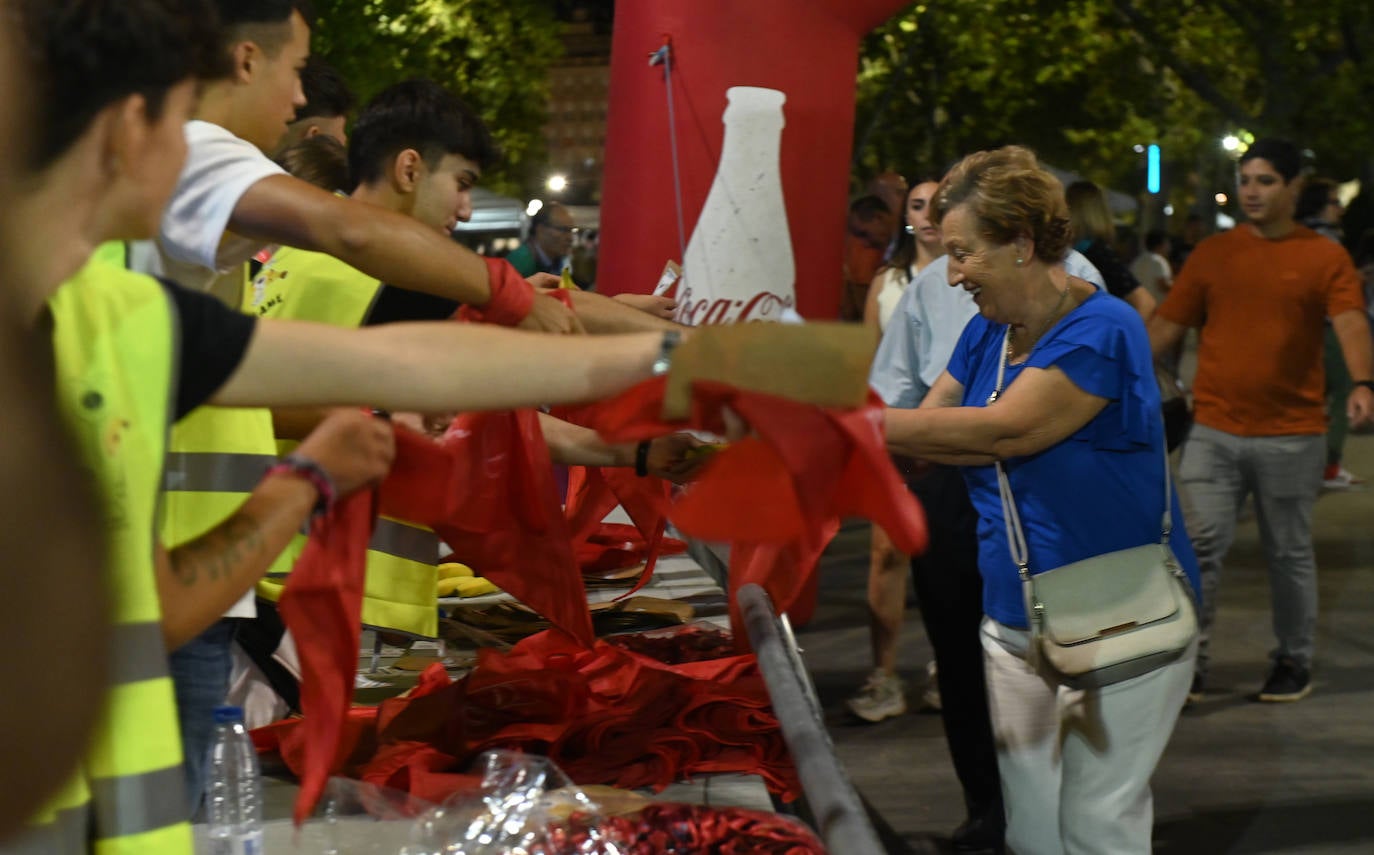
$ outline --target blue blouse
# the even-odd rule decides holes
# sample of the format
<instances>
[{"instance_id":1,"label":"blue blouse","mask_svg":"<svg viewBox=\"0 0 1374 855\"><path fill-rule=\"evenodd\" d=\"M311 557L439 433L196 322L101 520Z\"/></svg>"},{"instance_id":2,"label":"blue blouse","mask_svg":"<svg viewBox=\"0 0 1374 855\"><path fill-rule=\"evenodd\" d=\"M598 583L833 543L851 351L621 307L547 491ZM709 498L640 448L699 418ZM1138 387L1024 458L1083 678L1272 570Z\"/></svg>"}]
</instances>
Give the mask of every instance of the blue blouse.
<instances>
[{"instance_id":1,"label":"blue blouse","mask_svg":"<svg viewBox=\"0 0 1374 855\"><path fill-rule=\"evenodd\" d=\"M1164 491L1163 423L1148 337L1136 311L1123 301L1099 291L1077 306L1036 343L1024 364L1007 365L1004 389L1010 387L1025 367L1060 369L1080 389L1110 401L1097 416L1065 440L1038 453L1003 461L1028 544L1030 570L1035 574L1099 554L1159 541ZM994 465L963 467L972 501L979 514L979 561L984 583L984 611L988 616L1010 627L1028 627L1019 577L1010 555ZM964 387L963 406L985 407L995 385L1006 328L977 315L967 324L947 368ZM1200 590L1197 562L1187 535L1175 491L1171 545L1195 592Z\"/></svg>"}]
</instances>

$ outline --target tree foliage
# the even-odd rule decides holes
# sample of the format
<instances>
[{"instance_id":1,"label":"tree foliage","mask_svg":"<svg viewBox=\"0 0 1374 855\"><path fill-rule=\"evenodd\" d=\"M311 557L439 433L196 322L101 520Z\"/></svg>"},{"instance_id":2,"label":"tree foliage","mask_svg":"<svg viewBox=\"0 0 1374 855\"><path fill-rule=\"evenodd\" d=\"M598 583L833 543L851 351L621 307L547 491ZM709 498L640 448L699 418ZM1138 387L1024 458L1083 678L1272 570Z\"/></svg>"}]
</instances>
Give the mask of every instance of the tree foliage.
<instances>
[{"instance_id":1,"label":"tree foliage","mask_svg":"<svg viewBox=\"0 0 1374 855\"><path fill-rule=\"evenodd\" d=\"M1367 107L1374 99L1374 4L1359 0L928 0L912 5L866 39L861 60L855 170L864 175L890 166L909 171L937 171L965 152L1008 142L1022 142L1036 148L1048 161L1127 191L1141 190L1144 162L1134 146L1160 142L1180 192L1206 192L1226 169L1217 141L1230 132L1291 136L1316 153L1319 169L1348 178L1370 159L1374 120Z\"/></svg>"},{"instance_id":2,"label":"tree foliage","mask_svg":"<svg viewBox=\"0 0 1374 855\"><path fill-rule=\"evenodd\" d=\"M313 50L335 66L364 101L388 85L413 77L429 77L463 97L487 122L504 150L504 161L483 182L510 193L519 189L527 173L544 157L542 129L546 115L548 67L561 53L557 24L548 3L537 0L313 0L318 17L313 42Z\"/></svg>"}]
</instances>

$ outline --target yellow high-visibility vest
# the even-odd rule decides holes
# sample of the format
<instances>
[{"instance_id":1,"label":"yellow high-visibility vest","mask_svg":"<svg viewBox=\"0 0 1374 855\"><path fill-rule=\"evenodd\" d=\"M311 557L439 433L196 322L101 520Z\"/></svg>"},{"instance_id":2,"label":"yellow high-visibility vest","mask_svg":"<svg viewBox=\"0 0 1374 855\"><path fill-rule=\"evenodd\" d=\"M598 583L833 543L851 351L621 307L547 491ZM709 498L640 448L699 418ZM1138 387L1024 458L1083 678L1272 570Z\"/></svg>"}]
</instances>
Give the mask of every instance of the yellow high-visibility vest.
<instances>
[{"instance_id":1,"label":"yellow high-visibility vest","mask_svg":"<svg viewBox=\"0 0 1374 855\"><path fill-rule=\"evenodd\" d=\"M440 541L429 528L405 521L382 516L378 521L368 548L362 619L364 625L429 638L437 636L437 568ZM381 283L330 255L283 247L264 266L246 291L242 310L263 318L313 321L351 328L360 327L381 291ZM283 580L271 577L259 584L258 593L273 600L279 597ZM287 453L290 443L278 441L278 453Z\"/></svg>"},{"instance_id":2,"label":"yellow high-visibility vest","mask_svg":"<svg viewBox=\"0 0 1374 855\"><path fill-rule=\"evenodd\" d=\"M16 842L17 851L111 855L190 855L193 845L187 814L178 717L163 639L154 564L154 519L173 394L175 322L170 300L157 280L130 272L104 258L96 258L50 297L58 406L101 493L108 545L108 571L114 600L111 683L100 722L79 772L36 820L35 827Z\"/></svg>"}]
</instances>

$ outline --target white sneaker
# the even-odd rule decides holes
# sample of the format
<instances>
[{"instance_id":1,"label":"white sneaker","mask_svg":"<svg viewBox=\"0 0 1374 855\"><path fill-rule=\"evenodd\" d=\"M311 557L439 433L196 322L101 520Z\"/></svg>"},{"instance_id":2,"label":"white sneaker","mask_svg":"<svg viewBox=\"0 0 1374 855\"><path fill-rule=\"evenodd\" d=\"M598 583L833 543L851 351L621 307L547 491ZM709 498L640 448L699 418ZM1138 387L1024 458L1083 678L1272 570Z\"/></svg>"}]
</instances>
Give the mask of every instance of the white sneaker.
<instances>
[{"instance_id":1,"label":"white sneaker","mask_svg":"<svg viewBox=\"0 0 1374 855\"><path fill-rule=\"evenodd\" d=\"M1341 466L1333 477L1323 479L1323 491L1351 491L1364 490L1365 481Z\"/></svg>"},{"instance_id":2,"label":"white sneaker","mask_svg":"<svg viewBox=\"0 0 1374 855\"><path fill-rule=\"evenodd\" d=\"M904 683L895 675L878 668L871 673L858 693L846 701L846 706L853 715L867 722L874 723L903 714L907 711Z\"/></svg>"},{"instance_id":3,"label":"white sneaker","mask_svg":"<svg viewBox=\"0 0 1374 855\"><path fill-rule=\"evenodd\" d=\"M943 709L937 677L937 663L932 659L927 665L927 680L921 697L922 708L937 711Z\"/></svg>"}]
</instances>

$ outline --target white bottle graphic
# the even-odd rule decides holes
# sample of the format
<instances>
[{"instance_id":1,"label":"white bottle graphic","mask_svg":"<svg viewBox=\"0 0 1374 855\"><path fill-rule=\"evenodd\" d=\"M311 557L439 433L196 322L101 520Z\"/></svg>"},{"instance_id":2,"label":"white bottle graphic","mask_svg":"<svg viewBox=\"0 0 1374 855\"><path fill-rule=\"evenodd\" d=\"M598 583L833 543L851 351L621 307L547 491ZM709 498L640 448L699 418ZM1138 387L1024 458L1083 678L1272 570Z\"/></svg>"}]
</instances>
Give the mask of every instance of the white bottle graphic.
<instances>
[{"instance_id":1,"label":"white bottle graphic","mask_svg":"<svg viewBox=\"0 0 1374 855\"><path fill-rule=\"evenodd\" d=\"M728 88L724 136L719 168L686 249L677 320L691 325L795 319L795 264L781 183L780 154L785 93L772 89L744 86Z\"/></svg>"}]
</instances>

